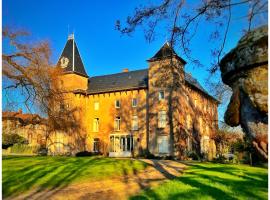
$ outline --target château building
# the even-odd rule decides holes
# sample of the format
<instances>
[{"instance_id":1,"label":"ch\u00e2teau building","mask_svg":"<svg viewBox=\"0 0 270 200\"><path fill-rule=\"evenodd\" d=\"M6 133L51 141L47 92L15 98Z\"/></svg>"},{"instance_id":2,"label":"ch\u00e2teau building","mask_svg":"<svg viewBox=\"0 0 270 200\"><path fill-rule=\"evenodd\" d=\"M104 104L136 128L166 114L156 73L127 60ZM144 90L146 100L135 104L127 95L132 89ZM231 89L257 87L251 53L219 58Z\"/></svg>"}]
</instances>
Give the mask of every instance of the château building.
<instances>
[{"instance_id":1,"label":"ch\u00e2teau building","mask_svg":"<svg viewBox=\"0 0 270 200\"><path fill-rule=\"evenodd\" d=\"M215 144L213 138L218 127L218 117L217 113L218 101L207 92L191 74L185 72L185 67L186 61L180 57L168 43L164 44L153 57L147 60L149 68L132 71L125 69L119 73L100 76L89 76L86 71L76 43L72 34L68 39L56 66L62 67L64 71L61 81L61 85L69 91L63 105L69 107L79 107L78 116L81 128L79 132L85 139L85 145L82 149L92 152L98 152L113 157L128 157L142 155L149 153L159 156L172 156L181 159L183 159L193 152L198 154L202 154L210 160L215 154ZM56 153L66 151L74 151L66 147L76 145L71 137L60 133L55 138L57 146L50 145L50 152ZM68 143L74 143L69 146Z\"/></svg>"}]
</instances>

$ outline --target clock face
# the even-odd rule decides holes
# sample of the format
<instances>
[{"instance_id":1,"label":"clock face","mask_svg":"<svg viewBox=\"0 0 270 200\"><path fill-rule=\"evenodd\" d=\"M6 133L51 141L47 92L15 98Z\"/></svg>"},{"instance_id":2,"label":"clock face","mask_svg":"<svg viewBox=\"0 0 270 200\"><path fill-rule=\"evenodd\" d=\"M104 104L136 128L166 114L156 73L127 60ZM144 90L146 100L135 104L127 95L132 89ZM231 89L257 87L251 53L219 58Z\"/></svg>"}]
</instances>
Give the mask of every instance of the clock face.
<instances>
[{"instance_id":1,"label":"clock face","mask_svg":"<svg viewBox=\"0 0 270 200\"><path fill-rule=\"evenodd\" d=\"M60 61L60 64L62 68L66 68L68 66L69 60L68 58L64 57L62 57Z\"/></svg>"}]
</instances>

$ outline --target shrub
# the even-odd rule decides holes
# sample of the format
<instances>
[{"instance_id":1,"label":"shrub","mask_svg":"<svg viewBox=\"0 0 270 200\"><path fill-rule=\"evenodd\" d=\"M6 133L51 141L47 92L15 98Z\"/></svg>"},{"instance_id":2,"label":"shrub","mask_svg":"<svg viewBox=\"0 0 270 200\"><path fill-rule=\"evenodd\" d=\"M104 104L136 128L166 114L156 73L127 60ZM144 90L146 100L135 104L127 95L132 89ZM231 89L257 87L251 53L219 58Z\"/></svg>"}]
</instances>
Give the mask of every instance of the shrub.
<instances>
[{"instance_id":1,"label":"shrub","mask_svg":"<svg viewBox=\"0 0 270 200\"><path fill-rule=\"evenodd\" d=\"M216 163L222 163L223 164L227 162L227 158L225 156L222 155L218 156L219 157L213 159L213 162Z\"/></svg>"},{"instance_id":2,"label":"shrub","mask_svg":"<svg viewBox=\"0 0 270 200\"><path fill-rule=\"evenodd\" d=\"M187 157L192 159L193 160L201 160L200 154L199 156L195 151L190 151L187 153Z\"/></svg>"},{"instance_id":3,"label":"shrub","mask_svg":"<svg viewBox=\"0 0 270 200\"><path fill-rule=\"evenodd\" d=\"M11 147L10 148L10 153L21 154L35 154L36 151L37 153L38 147L36 146L31 146L24 144L15 144Z\"/></svg>"},{"instance_id":4,"label":"shrub","mask_svg":"<svg viewBox=\"0 0 270 200\"><path fill-rule=\"evenodd\" d=\"M40 147L37 151L37 154L41 156L47 156L48 154L48 149L44 147Z\"/></svg>"},{"instance_id":5,"label":"shrub","mask_svg":"<svg viewBox=\"0 0 270 200\"><path fill-rule=\"evenodd\" d=\"M13 146L15 144L27 144L28 142L25 138L17 134L13 133L11 134L3 134L2 137L2 149L7 149L9 147Z\"/></svg>"},{"instance_id":6,"label":"shrub","mask_svg":"<svg viewBox=\"0 0 270 200\"><path fill-rule=\"evenodd\" d=\"M80 157L91 156L100 155L100 153L99 152L95 152L81 151L83 152L79 152L75 154L76 157Z\"/></svg>"}]
</instances>

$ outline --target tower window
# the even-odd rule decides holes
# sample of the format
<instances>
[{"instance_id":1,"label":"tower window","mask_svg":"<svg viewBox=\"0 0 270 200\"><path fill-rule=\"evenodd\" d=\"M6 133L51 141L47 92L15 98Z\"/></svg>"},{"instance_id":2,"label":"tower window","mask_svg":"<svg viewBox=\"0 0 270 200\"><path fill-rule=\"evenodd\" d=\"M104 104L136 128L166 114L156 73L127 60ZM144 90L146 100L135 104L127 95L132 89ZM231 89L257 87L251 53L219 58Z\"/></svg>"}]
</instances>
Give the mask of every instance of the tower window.
<instances>
[{"instance_id":1,"label":"tower window","mask_svg":"<svg viewBox=\"0 0 270 200\"><path fill-rule=\"evenodd\" d=\"M163 91L159 91L159 100L164 100L165 98L165 92Z\"/></svg>"},{"instance_id":2,"label":"tower window","mask_svg":"<svg viewBox=\"0 0 270 200\"><path fill-rule=\"evenodd\" d=\"M133 98L132 101L132 107L137 107L137 98Z\"/></svg>"},{"instance_id":3,"label":"tower window","mask_svg":"<svg viewBox=\"0 0 270 200\"><path fill-rule=\"evenodd\" d=\"M115 108L120 108L120 100L116 100L115 103Z\"/></svg>"},{"instance_id":4,"label":"tower window","mask_svg":"<svg viewBox=\"0 0 270 200\"><path fill-rule=\"evenodd\" d=\"M158 128L165 128L166 126L166 111L159 111L158 116Z\"/></svg>"}]
</instances>

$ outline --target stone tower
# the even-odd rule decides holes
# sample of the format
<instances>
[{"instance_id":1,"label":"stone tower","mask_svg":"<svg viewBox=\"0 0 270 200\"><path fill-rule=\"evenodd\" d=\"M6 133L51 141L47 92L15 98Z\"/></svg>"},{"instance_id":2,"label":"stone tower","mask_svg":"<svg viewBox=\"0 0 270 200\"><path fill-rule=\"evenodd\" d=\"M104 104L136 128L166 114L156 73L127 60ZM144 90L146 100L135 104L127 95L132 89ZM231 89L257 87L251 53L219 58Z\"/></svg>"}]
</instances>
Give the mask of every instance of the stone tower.
<instances>
[{"instance_id":1,"label":"stone tower","mask_svg":"<svg viewBox=\"0 0 270 200\"><path fill-rule=\"evenodd\" d=\"M184 66L186 63L182 58L178 56L167 41L161 48L153 57L148 60L149 64L148 81L148 87L149 89L148 94L149 130L149 139L148 143L150 152L157 155L157 154L167 156L167 155L174 156L175 149L174 148L174 135L181 130L179 130L179 106L180 104L178 95L181 94L181 89L184 84Z\"/></svg>"}]
</instances>

